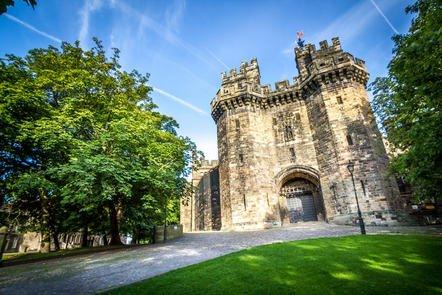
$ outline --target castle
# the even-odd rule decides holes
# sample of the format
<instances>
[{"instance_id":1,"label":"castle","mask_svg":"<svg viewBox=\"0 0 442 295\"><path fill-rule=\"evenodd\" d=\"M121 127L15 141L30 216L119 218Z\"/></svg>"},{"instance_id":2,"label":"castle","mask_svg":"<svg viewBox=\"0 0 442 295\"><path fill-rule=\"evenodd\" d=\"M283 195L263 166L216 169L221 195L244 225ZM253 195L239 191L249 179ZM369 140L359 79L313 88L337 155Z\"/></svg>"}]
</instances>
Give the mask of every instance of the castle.
<instances>
[{"instance_id":1,"label":"castle","mask_svg":"<svg viewBox=\"0 0 442 295\"><path fill-rule=\"evenodd\" d=\"M217 126L218 150L219 161L204 162L202 168L193 172L192 183L196 190L190 201L181 205L181 221L185 231L206 230L234 230L267 228L291 223L321 220L341 224L357 224L357 207L351 175L347 167L349 161L354 164L354 178L355 188L366 224L389 224L397 222L402 204L395 178L387 173L388 157L369 102L366 86L369 77L364 61L342 50L339 38L333 38L331 46L323 40L318 50L311 44L295 48L296 65L299 73L291 85L288 80L277 82L273 90L270 85L261 85L259 66L256 59L242 63L238 71L234 69L221 75L221 86L211 104L212 116Z\"/></svg>"}]
</instances>

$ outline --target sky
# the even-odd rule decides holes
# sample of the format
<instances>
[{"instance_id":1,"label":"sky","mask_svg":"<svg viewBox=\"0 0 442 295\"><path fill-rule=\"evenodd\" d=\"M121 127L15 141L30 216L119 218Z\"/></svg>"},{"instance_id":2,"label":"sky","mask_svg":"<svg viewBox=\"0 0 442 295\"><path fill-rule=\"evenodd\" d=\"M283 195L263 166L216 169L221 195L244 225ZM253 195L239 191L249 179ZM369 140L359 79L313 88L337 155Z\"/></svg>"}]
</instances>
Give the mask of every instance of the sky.
<instances>
[{"instance_id":1,"label":"sky","mask_svg":"<svg viewBox=\"0 0 442 295\"><path fill-rule=\"evenodd\" d=\"M15 0L15 6L9 8L7 13L0 16L0 57L10 53L23 56L32 48L44 48L50 45L59 46L62 41L73 42L79 39L82 47L87 49L93 46L92 37L101 39L107 49L114 47L119 48L123 69L129 71L133 69L150 74L150 84L154 89L151 96L161 112L174 118L180 125L179 134L190 137L205 154L207 159L217 159L216 126L210 115L210 102L214 97L220 85L220 77L222 72L239 66L241 62L256 57L260 67L262 84L273 84L278 81L287 79L291 81L297 74L293 51L297 31L303 31L306 43L318 44L322 40L329 40L336 36L340 37L343 49L366 61L372 82L375 77L385 75L393 50L392 35L406 33L410 25L412 16L405 14L404 9L413 1L409 0L295 0L252 1L174 0L133 1L129 0L39 0L34 10L20 0Z\"/></svg>"}]
</instances>

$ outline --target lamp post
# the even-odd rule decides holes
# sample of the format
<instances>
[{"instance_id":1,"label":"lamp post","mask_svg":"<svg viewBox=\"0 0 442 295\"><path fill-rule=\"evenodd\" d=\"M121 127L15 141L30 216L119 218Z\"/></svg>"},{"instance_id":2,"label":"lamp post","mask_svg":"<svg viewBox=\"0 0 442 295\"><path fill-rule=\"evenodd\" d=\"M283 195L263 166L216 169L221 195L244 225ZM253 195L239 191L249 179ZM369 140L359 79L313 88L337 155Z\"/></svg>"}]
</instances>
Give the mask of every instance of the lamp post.
<instances>
[{"instance_id":1,"label":"lamp post","mask_svg":"<svg viewBox=\"0 0 442 295\"><path fill-rule=\"evenodd\" d=\"M362 216L360 208L357 194L355 185L353 173L354 171L354 163L350 161L349 160L347 167L348 171L350 172L353 186L356 202L357 206L359 222L361 233L363 235L367 234L366 233L365 226Z\"/></svg>"}]
</instances>

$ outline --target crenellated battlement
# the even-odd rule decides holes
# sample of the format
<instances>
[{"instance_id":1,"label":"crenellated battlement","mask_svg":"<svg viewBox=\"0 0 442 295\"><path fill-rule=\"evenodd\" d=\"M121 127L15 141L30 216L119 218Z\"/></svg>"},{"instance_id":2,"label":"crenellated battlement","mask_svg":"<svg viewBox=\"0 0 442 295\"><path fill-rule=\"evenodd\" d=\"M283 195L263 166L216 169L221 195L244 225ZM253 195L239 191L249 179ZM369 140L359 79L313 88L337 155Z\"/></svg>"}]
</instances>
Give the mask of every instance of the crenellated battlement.
<instances>
[{"instance_id":1,"label":"crenellated battlement","mask_svg":"<svg viewBox=\"0 0 442 295\"><path fill-rule=\"evenodd\" d=\"M212 168L218 166L219 163L218 160L207 160L205 159L201 161L201 167L206 168Z\"/></svg>"},{"instance_id":2,"label":"crenellated battlement","mask_svg":"<svg viewBox=\"0 0 442 295\"><path fill-rule=\"evenodd\" d=\"M212 116L216 121L225 110L251 104L261 108L271 107L280 103L287 103L299 99L305 99L319 87L349 81L354 81L365 85L368 80L368 73L363 60L356 58L349 53L342 50L341 44L339 38L332 38L330 45L326 40L319 42L319 49L313 44L307 44L302 47L298 47L294 49L295 55L296 65L298 69L299 75L293 78L292 84L287 80L279 81L275 83L275 87L273 90L271 85L261 85L260 80L260 73L257 59L253 58L250 62L242 62L239 69L233 69L228 72L221 73L221 86L215 97L211 102L212 112Z\"/></svg>"},{"instance_id":3,"label":"crenellated battlement","mask_svg":"<svg viewBox=\"0 0 442 295\"><path fill-rule=\"evenodd\" d=\"M207 172L217 168L219 164L219 161L217 160L207 160L205 159L201 161L200 165L197 169L193 169L192 172L192 178L193 180L197 180L201 179L206 172L207 174Z\"/></svg>"},{"instance_id":4,"label":"crenellated battlement","mask_svg":"<svg viewBox=\"0 0 442 295\"><path fill-rule=\"evenodd\" d=\"M298 58L298 56L309 54L307 55L315 55L330 54L330 53L342 51L342 49L340 41L338 37L335 37L330 40L332 40L332 44L330 47L327 40L319 41L320 49L316 51L316 46L313 44L307 44L303 47L296 47L295 50L295 54Z\"/></svg>"},{"instance_id":5,"label":"crenellated battlement","mask_svg":"<svg viewBox=\"0 0 442 295\"><path fill-rule=\"evenodd\" d=\"M256 58L252 58L250 62L244 61L240 64L239 70L235 68L230 70L229 72L222 72L221 77L222 86L240 82L246 82L254 84L260 84L260 75L258 62Z\"/></svg>"},{"instance_id":6,"label":"crenellated battlement","mask_svg":"<svg viewBox=\"0 0 442 295\"><path fill-rule=\"evenodd\" d=\"M181 220L190 230L238 230L266 228L302 221L324 221L340 224L358 225L357 213L361 211L367 224L396 224L401 216L395 212L403 207L396 184L387 169L388 159L370 104L366 86L368 75L364 62L342 49L338 38L333 38L331 42L321 41L317 46L310 44L294 49L299 74L292 81L282 80L270 85L261 85L257 58L241 63L240 67L222 75L220 88L211 104L212 116L216 123L219 162L203 161L199 169L192 172L192 183L195 189L188 205L182 206ZM355 166L350 175L348 168L349 162ZM360 197L358 204L353 197L355 193Z\"/></svg>"},{"instance_id":7,"label":"crenellated battlement","mask_svg":"<svg viewBox=\"0 0 442 295\"><path fill-rule=\"evenodd\" d=\"M296 63L299 73L298 77L300 81L311 79L320 74L346 67L356 66L362 71L367 72L364 61L353 57L351 54L343 51L341 45L339 38L332 38L332 45L330 46L326 40L319 42L320 49L316 49L315 45L309 44L301 48L295 48L295 55Z\"/></svg>"}]
</instances>

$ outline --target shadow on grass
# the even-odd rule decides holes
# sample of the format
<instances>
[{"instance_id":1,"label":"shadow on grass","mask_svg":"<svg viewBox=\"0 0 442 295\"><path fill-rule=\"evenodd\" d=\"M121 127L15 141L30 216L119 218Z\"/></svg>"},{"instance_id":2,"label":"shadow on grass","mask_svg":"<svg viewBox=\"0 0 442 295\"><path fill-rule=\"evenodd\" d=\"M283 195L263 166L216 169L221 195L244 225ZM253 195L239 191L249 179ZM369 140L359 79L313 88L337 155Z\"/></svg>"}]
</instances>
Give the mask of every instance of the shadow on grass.
<instances>
[{"instance_id":1,"label":"shadow on grass","mask_svg":"<svg viewBox=\"0 0 442 295\"><path fill-rule=\"evenodd\" d=\"M262 246L242 251L164 274L146 281L111 291L111 294L285 294L440 294L442 290L442 275L440 265L442 258L442 239L437 237L421 236L353 236L351 237L308 240Z\"/></svg>"}]
</instances>

